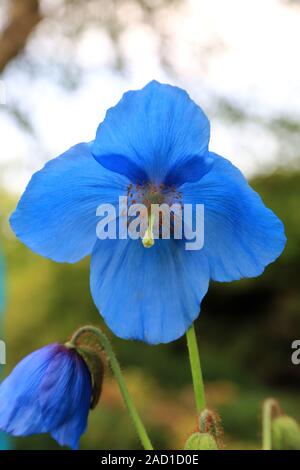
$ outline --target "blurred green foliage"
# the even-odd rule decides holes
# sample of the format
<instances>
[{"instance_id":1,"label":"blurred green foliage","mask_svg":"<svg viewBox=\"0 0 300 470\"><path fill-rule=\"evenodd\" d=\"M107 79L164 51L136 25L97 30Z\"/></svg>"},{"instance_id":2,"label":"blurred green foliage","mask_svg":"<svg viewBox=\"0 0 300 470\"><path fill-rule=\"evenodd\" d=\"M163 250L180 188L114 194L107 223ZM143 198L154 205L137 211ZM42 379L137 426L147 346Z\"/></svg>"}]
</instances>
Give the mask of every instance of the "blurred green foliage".
<instances>
[{"instance_id":1,"label":"blurred green foliage","mask_svg":"<svg viewBox=\"0 0 300 470\"><path fill-rule=\"evenodd\" d=\"M262 277L231 283L212 283L208 294L202 303L202 312L197 322L197 328L209 404L220 412L225 430L224 448L260 448L260 403L268 395L277 396L288 414L300 420L299 393L300 368L291 363L291 343L300 333L300 234L299 213L300 173L281 173L255 179L252 184L261 195L267 206L271 207L284 222L288 239L285 252L277 262L268 267ZM56 264L34 254L17 240L2 220L4 236L2 237L9 271L8 284L8 305L6 318L8 370L32 350L54 341L63 341L80 325L91 323L101 326L107 331L91 299L89 291L89 259L74 265ZM182 448L186 439L196 428L197 419L195 415L193 394L184 338L168 345L150 346L137 342L124 341L114 337L108 332L124 370L129 387L149 429L157 448ZM102 399L96 410L91 413L88 430L82 441L82 448L101 449L138 448L139 444L125 412L116 384L107 370ZM56 444L47 435L15 439L15 446L20 449L57 448ZM1 194L1 208L8 215L16 202ZM120 306L126 319L126 306Z\"/></svg>"}]
</instances>

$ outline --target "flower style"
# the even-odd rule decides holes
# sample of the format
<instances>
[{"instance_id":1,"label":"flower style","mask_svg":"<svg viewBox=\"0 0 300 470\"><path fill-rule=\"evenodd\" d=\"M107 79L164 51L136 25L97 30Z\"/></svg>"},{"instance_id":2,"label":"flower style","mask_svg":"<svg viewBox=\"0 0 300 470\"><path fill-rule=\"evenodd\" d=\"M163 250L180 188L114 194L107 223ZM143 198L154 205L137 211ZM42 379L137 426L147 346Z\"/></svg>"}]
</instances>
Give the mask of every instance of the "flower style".
<instances>
[{"instance_id":1,"label":"flower style","mask_svg":"<svg viewBox=\"0 0 300 470\"><path fill-rule=\"evenodd\" d=\"M51 433L52 437L61 445L67 445L74 449L78 448L79 439L85 431L92 398L92 391L91 376L87 366L76 350L57 343L46 346L30 354L22 360L0 386L0 429L15 436L26 436L38 433Z\"/></svg>"},{"instance_id":2,"label":"flower style","mask_svg":"<svg viewBox=\"0 0 300 470\"><path fill-rule=\"evenodd\" d=\"M210 279L224 282L260 275L266 266L281 254L286 240L282 223L270 209L266 208L258 194L250 188L240 171L224 158L209 151L210 127L207 117L182 89L152 81L141 90L127 92L116 106L108 110L105 118L98 128L95 140L89 143L80 143L49 163L33 176L11 219L11 225L17 236L35 252L59 262L76 262L91 253L91 290L94 301L109 327L120 337L145 341L153 344L175 340L183 334L199 314L201 302L207 291ZM117 207L120 196L128 196L130 202L164 202L170 205L179 199L184 204L203 204L205 215L203 249L196 251L185 250L184 240L170 239L147 240L143 245L140 240L124 239L96 239L96 208L103 203L109 203Z\"/></svg>"}]
</instances>

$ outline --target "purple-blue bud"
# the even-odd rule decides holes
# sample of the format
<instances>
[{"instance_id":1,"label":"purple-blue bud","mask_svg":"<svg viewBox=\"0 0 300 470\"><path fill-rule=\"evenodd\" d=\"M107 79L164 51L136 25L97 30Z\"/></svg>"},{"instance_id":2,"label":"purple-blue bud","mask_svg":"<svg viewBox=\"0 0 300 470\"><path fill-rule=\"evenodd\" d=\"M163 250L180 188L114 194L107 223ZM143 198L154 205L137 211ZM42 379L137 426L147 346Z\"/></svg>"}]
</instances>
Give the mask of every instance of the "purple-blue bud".
<instances>
[{"instance_id":1,"label":"purple-blue bud","mask_svg":"<svg viewBox=\"0 0 300 470\"><path fill-rule=\"evenodd\" d=\"M24 358L14 369L8 377L0 384L0 430L16 436L26 436L39 433L50 433L55 440L61 445L67 445L74 449L78 448L79 440L81 436L86 430L89 411L95 395L91 374L82 354L78 353L75 347L69 347L65 345L54 343L37 350Z\"/></svg>"}]
</instances>

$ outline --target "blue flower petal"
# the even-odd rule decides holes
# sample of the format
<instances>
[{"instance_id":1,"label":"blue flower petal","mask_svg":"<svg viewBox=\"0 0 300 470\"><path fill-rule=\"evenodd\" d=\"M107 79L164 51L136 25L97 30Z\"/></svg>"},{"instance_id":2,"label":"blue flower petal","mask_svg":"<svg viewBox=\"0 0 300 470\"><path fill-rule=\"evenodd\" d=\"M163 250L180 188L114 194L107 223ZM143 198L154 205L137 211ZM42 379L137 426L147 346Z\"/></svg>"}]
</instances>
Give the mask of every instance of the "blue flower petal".
<instances>
[{"instance_id":1,"label":"blue flower petal","mask_svg":"<svg viewBox=\"0 0 300 470\"><path fill-rule=\"evenodd\" d=\"M120 174L125 176L133 182L137 184L144 184L149 182L149 179L145 171L133 161L127 157L120 155L114 154L112 155L106 155L98 157L97 160L103 167L109 170Z\"/></svg>"},{"instance_id":2,"label":"blue flower petal","mask_svg":"<svg viewBox=\"0 0 300 470\"><path fill-rule=\"evenodd\" d=\"M40 409L37 405L38 401L38 392L41 381L55 353L57 345L49 345L32 353L26 357L18 364L7 378L1 383L0 390L0 429L16 436L47 432Z\"/></svg>"},{"instance_id":3,"label":"blue flower petal","mask_svg":"<svg viewBox=\"0 0 300 470\"><path fill-rule=\"evenodd\" d=\"M203 255L193 256L193 251L185 251L183 240L156 240L154 246L149 249L143 247L141 240L105 240L97 241L92 255L91 272L91 291L96 305L108 325L116 335L125 339L133 339L140 340L153 344L170 342L183 335L190 325L199 314L201 301L208 289L209 273L207 262Z\"/></svg>"},{"instance_id":4,"label":"blue flower petal","mask_svg":"<svg viewBox=\"0 0 300 470\"><path fill-rule=\"evenodd\" d=\"M127 92L116 106L108 110L104 121L100 124L92 150L94 156L102 165L115 171L119 171L118 165L114 165L113 158L123 156L136 165L132 166L122 164L122 173L125 167L128 178L135 182L135 176L132 172L132 168L142 168L152 183L163 183L166 176L174 166L181 166L192 157L197 155L200 160L207 150L209 141L210 131L209 121L201 109L193 102L185 91L176 87L152 81L141 90Z\"/></svg>"},{"instance_id":5,"label":"blue flower petal","mask_svg":"<svg viewBox=\"0 0 300 470\"><path fill-rule=\"evenodd\" d=\"M75 350L68 350L65 353L65 347L61 345L61 351L57 353L48 368L39 390L39 404L41 408L45 425L50 432L53 438L61 445L68 445L74 449L78 448L79 439L86 429L92 394L90 374L87 367L81 358Z\"/></svg>"},{"instance_id":6,"label":"blue flower petal","mask_svg":"<svg viewBox=\"0 0 300 470\"><path fill-rule=\"evenodd\" d=\"M197 181L203 177L211 168L214 162L214 160L210 155L208 151L202 158L195 156L192 157L188 160L179 165L175 165L166 176L164 182L165 186L178 187L185 183L192 183Z\"/></svg>"},{"instance_id":7,"label":"blue flower petal","mask_svg":"<svg viewBox=\"0 0 300 470\"><path fill-rule=\"evenodd\" d=\"M104 203L118 204L118 196L126 195L129 182L125 177L107 170L97 163L90 153L91 144L82 143L73 147L59 157L48 162L42 170L37 172L32 178L15 211L11 217L11 225L17 236L31 249L41 255L59 262L76 262L90 253L96 241L96 227L98 220L96 216L96 210L99 204Z\"/></svg>"},{"instance_id":8,"label":"blue flower petal","mask_svg":"<svg viewBox=\"0 0 300 470\"><path fill-rule=\"evenodd\" d=\"M211 154L215 162L211 170L197 183L187 183L178 189L182 194L184 203L194 203L204 204L204 229L205 237L203 252L207 257L210 266L211 278L218 281L231 281L246 277L254 277L260 275L268 264L274 261L283 251L286 241L283 224L273 212L265 206L259 195L250 187L241 172L227 160L215 154Z\"/></svg>"}]
</instances>

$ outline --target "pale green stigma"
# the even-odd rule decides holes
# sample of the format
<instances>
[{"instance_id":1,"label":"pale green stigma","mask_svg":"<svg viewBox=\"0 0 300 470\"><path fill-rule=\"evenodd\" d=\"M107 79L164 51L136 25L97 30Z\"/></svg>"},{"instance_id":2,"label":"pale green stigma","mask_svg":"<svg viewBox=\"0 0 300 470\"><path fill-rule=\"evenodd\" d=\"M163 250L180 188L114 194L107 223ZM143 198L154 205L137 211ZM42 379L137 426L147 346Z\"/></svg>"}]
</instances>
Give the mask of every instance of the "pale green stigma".
<instances>
[{"instance_id":1,"label":"pale green stigma","mask_svg":"<svg viewBox=\"0 0 300 470\"><path fill-rule=\"evenodd\" d=\"M150 214L148 220L148 227L143 238L142 239L143 246L146 248L151 248L154 244L153 226L154 224L154 216L151 215L153 214Z\"/></svg>"}]
</instances>

